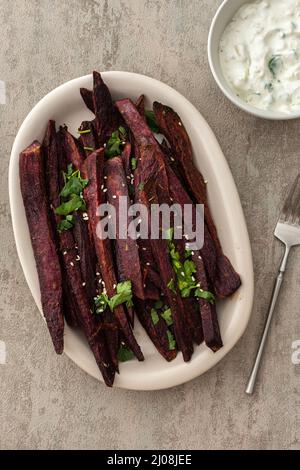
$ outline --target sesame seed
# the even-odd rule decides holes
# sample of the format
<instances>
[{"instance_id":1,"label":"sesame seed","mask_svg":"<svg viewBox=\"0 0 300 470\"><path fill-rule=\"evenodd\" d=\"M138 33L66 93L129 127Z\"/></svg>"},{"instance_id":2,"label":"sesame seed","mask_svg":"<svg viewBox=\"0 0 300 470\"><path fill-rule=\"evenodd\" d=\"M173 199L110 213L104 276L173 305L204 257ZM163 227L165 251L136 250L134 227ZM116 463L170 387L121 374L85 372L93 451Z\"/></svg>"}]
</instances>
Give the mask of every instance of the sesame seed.
<instances>
[{"instance_id":1,"label":"sesame seed","mask_svg":"<svg viewBox=\"0 0 300 470\"><path fill-rule=\"evenodd\" d=\"M204 183L207 184L208 182L208 180L205 180Z\"/></svg>"},{"instance_id":2,"label":"sesame seed","mask_svg":"<svg viewBox=\"0 0 300 470\"><path fill-rule=\"evenodd\" d=\"M96 272L96 276L100 276L100 273L98 272Z\"/></svg>"},{"instance_id":3,"label":"sesame seed","mask_svg":"<svg viewBox=\"0 0 300 470\"><path fill-rule=\"evenodd\" d=\"M142 220L140 217L138 220L138 224L139 224L143 221Z\"/></svg>"},{"instance_id":4,"label":"sesame seed","mask_svg":"<svg viewBox=\"0 0 300 470\"><path fill-rule=\"evenodd\" d=\"M69 263L71 264L69 265L74 266L74 263L72 262Z\"/></svg>"},{"instance_id":5,"label":"sesame seed","mask_svg":"<svg viewBox=\"0 0 300 470\"><path fill-rule=\"evenodd\" d=\"M185 275L184 271L181 271L181 275L184 276L185 276Z\"/></svg>"},{"instance_id":6,"label":"sesame seed","mask_svg":"<svg viewBox=\"0 0 300 470\"><path fill-rule=\"evenodd\" d=\"M146 286L145 282L143 285L144 289Z\"/></svg>"},{"instance_id":7,"label":"sesame seed","mask_svg":"<svg viewBox=\"0 0 300 470\"><path fill-rule=\"evenodd\" d=\"M76 261L79 261L80 260L80 256L78 254L76 257Z\"/></svg>"},{"instance_id":8,"label":"sesame seed","mask_svg":"<svg viewBox=\"0 0 300 470\"><path fill-rule=\"evenodd\" d=\"M126 176L128 177L126 178L130 180L131 179L130 176Z\"/></svg>"},{"instance_id":9,"label":"sesame seed","mask_svg":"<svg viewBox=\"0 0 300 470\"><path fill-rule=\"evenodd\" d=\"M82 284L83 288L86 284L86 282L83 282Z\"/></svg>"},{"instance_id":10,"label":"sesame seed","mask_svg":"<svg viewBox=\"0 0 300 470\"><path fill-rule=\"evenodd\" d=\"M122 187L125 187L126 186L125 183L122 183Z\"/></svg>"},{"instance_id":11,"label":"sesame seed","mask_svg":"<svg viewBox=\"0 0 300 470\"><path fill-rule=\"evenodd\" d=\"M105 181L107 178L106 174L104 177Z\"/></svg>"},{"instance_id":12,"label":"sesame seed","mask_svg":"<svg viewBox=\"0 0 300 470\"><path fill-rule=\"evenodd\" d=\"M147 248L146 247L142 247L142 248L143 251L147 251Z\"/></svg>"},{"instance_id":13,"label":"sesame seed","mask_svg":"<svg viewBox=\"0 0 300 470\"><path fill-rule=\"evenodd\" d=\"M67 251L65 251L64 250L63 255L66 255L67 253Z\"/></svg>"},{"instance_id":14,"label":"sesame seed","mask_svg":"<svg viewBox=\"0 0 300 470\"><path fill-rule=\"evenodd\" d=\"M116 287L116 284L113 284L113 289L117 288Z\"/></svg>"},{"instance_id":15,"label":"sesame seed","mask_svg":"<svg viewBox=\"0 0 300 470\"><path fill-rule=\"evenodd\" d=\"M107 188L104 188L103 191L103 193L107 192Z\"/></svg>"},{"instance_id":16,"label":"sesame seed","mask_svg":"<svg viewBox=\"0 0 300 470\"><path fill-rule=\"evenodd\" d=\"M105 149L107 145L105 142L103 146Z\"/></svg>"},{"instance_id":17,"label":"sesame seed","mask_svg":"<svg viewBox=\"0 0 300 470\"><path fill-rule=\"evenodd\" d=\"M194 251L191 251L191 255L194 255L195 254Z\"/></svg>"},{"instance_id":18,"label":"sesame seed","mask_svg":"<svg viewBox=\"0 0 300 470\"><path fill-rule=\"evenodd\" d=\"M202 259L200 255L199 254L198 259Z\"/></svg>"},{"instance_id":19,"label":"sesame seed","mask_svg":"<svg viewBox=\"0 0 300 470\"><path fill-rule=\"evenodd\" d=\"M150 266L150 262L146 262L146 265L149 266Z\"/></svg>"},{"instance_id":20,"label":"sesame seed","mask_svg":"<svg viewBox=\"0 0 300 470\"><path fill-rule=\"evenodd\" d=\"M115 199L118 197L115 195L113 195L112 198Z\"/></svg>"},{"instance_id":21,"label":"sesame seed","mask_svg":"<svg viewBox=\"0 0 300 470\"><path fill-rule=\"evenodd\" d=\"M182 126L182 124L179 120L178 125L181 126Z\"/></svg>"},{"instance_id":22,"label":"sesame seed","mask_svg":"<svg viewBox=\"0 0 300 470\"><path fill-rule=\"evenodd\" d=\"M170 157L171 161L174 162L176 160L172 157Z\"/></svg>"},{"instance_id":23,"label":"sesame seed","mask_svg":"<svg viewBox=\"0 0 300 470\"><path fill-rule=\"evenodd\" d=\"M87 212L83 212L82 214L83 218L88 216Z\"/></svg>"},{"instance_id":24,"label":"sesame seed","mask_svg":"<svg viewBox=\"0 0 300 470\"><path fill-rule=\"evenodd\" d=\"M132 172L130 175L131 178L134 178L134 176Z\"/></svg>"},{"instance_id":25,"label":"sesame seed","mask_svg":"<svg viewBox=\"0 0 300 470\"><path fill-rule=\"evenodd\" d=\"M102 189L100 190L104 189L104 184L102 184L100 188Z\"/></svg>"},{"instance_id":26,"label":"sesame seed","mask_svg":"<svg viewBox=\"0 0 300 470\"><path fill-rule=\"evenodd\" d=\"M112 217L112 215L110 213L108 216L108 219L111 219Z\"/></svg>"}]
</instances>

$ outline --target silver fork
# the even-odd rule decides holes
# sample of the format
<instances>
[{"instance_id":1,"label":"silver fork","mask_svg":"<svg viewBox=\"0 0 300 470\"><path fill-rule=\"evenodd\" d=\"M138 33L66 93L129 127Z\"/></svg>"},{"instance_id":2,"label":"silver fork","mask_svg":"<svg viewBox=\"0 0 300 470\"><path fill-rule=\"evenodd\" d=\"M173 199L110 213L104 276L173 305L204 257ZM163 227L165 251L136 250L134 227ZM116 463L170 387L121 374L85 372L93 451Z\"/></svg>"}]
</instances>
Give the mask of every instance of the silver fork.
<instances>
[{"instance_id":1,"label":"silver fork","mask_svg":"<svg viewBox=\"0 0 300 470\"><path fill-rule=\"evenodd\" d=\"M287 198L275 229L274 235L285 245L285 252L280 266L278 275L275 284L267 317L263 333L252 370L245 390L247 394L253 394L254 389L263 353L271 322L281 287L290 251L293 246L300 245L300 174L298 174L295 180Z\"/></svg>"}]
</instances>

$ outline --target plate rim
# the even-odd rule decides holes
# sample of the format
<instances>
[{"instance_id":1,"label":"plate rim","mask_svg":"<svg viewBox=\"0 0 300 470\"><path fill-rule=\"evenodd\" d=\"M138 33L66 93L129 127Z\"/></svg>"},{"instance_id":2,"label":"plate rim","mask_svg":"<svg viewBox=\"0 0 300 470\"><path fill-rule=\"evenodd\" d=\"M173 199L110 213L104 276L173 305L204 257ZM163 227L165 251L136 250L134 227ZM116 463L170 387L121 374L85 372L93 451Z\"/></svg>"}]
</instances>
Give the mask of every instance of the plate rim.
<instances>
[{"instance_id":1,"label":"plate rim","mask_svg":"<svg viewBox=\"0 0 300 470\"><path fill-rule=\"evenodd\" d=\"M168 378L165 382L153 383L152 380L141 383L135 380L124 383L117 381L113 388L121 388L133 390L157 390L169 388L180 385L201 375L221 361L236 344L245 332L251 316L254 294L254 276L252 254L250 241L245 218L240 199L230 168L213 131L198 109L178 91L163 82L148 76L131 72L117 71L100 72L104 79L109 76L126 79L142 79L164 88L167 92L182 103L201 123L206 132L206 139L203 145L212 153L218 154L217 161L210 162L211 167L218 165L219 169L214 172L215 176L222 172L222 179L227 181L226 186L230 187L230 196L226 199L233 201L239 222L239 237L242 241L243 251L243 261L246 266L247 276L247 303L240 320L239 327L234 333L229 341L216 353L212 354L210 361L198 368L189 367L193 361L185 363L186 367L181 369L180 374L173 373L172 379ZM23 121L16 135L11 151L8 176L9 200L14 237L18 255L23 272L30 291L41 314L44 319L39 300L32 292L20 242L20 236L17 232L16 226L17 208L17 198L14 191L15 183L19 184L19 177L15 170L17 156L16 151L18 143L32 116L54 95L61 92L66 87L71 87L80 82L91 80L93 74L88 74L63 83L49 92L32 108ZM66 345L64 352L75 364L87 373L103 383L102 378L87 367L83 361L75 360Z\"/></svg>"}]
</instances>

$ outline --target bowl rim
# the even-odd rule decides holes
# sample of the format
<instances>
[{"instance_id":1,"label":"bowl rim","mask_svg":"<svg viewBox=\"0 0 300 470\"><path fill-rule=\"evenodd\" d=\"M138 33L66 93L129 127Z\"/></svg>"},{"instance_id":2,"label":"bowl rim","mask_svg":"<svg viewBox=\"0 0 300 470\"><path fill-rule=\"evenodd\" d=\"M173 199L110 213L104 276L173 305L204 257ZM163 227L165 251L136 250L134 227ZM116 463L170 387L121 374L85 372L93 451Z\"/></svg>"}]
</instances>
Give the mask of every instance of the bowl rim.
<instances>
[{"instance_id":1,"label":"bowl rim","mask_svg":"<svg viewBox=\"0 0 300 470\"><path fill-rule=\"evenodd\" d=\"M196 127L199 122L207 133L204 144L216 157L219 153L221 158L211 162L212 172L218 167L219 171L216 176L219 181L222 175L223 185L227 185L231 196L230 206L233 205L241 223L239 236L243 244L243 249L239 248L237 258L243 259L244 269L248 276L244 298L237 299L244 303L244 314L239 320L239 325L218 353L210 355L210 359L204 362L192 361L181 368L179 375L174 374L174 370L165 371L165 377L159 384L153 380L153 373L149 373L148 379L141 383L139 377L130 377L114 384L114 388L122 388L136 390L155 390L173 387L194 379L216 365L236 344L244 333L250 320L254 296L254 278L252 252L246 223L241 203L233 177L224 155L214 134L209 125L195 106L175 89L160 81L144 75L130 72L109 71L102 72L103 78L116 77L121 80L128 79L137 79L146 81L156 87L162 87L168 98L177 99L179 104L187 108L190 115L196 118L194 123L191 117L192 127ZM20 242L20 234L17 228L17 214L18 196L15 190L19 175L16 170L17 161L16 152L20 140L31 120L32 116L48 103L51 98L57 95L61 97L65 88L77 87L81 84L86 87L86 81L91 79L91 75L85 75L65 82L49 92L36 104L26 116L17 133L12 148L9 167L9 196L13 229L18 254L21 266L31 293L42 315L40 300L38 294L33 292L28 267L24 261L24 250ZM99 370L95 373L88 366L84 357L74 359L73 354L66 344L64 353L78 366L90 375L103 382L99 375ZM208 349L206 355L211 353Z\"/></svg>"},{"instance_id":2,"label":"bowl rim","mask_svg":"<svg viewBox=\"0 0 300 470\"><path fill-rule=\"evenodd\" d=\"M254 116L268 120L272 120L276 121L298 119L300 118L300 110L289 114L280 112L260 109L250 105L240 98L236 96L229 86L225 86L226 80L222 73L217 71L215 59L219 54L214 55L214 53L219 47L219 42L217 45L214 36L215 30L217 22L229 4L235 2L235 0L223 0L223 1L217 10L214 16L209 30L207 48L209 65L213 76L218 86L223 93L232 103L245 112ZM244 0L245 3L253 0ZM223 80L219 77L222 76Z\"/></svg>"}]
</instances>

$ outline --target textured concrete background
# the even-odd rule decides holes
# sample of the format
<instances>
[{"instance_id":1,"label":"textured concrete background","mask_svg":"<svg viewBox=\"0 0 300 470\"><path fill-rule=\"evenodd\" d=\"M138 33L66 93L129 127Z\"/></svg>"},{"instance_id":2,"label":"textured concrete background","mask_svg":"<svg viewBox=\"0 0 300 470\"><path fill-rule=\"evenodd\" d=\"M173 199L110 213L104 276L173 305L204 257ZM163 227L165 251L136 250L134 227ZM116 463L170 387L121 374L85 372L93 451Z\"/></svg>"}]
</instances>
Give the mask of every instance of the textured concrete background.
<instances>
[{"instance_id":1,"label":"textured concrete background","mask_svg":"<svg viewBox=\"0 0 300 470\"><path fill-rule=\"evenodd\" d=\"M272 123L256 119L237 110L219 92L210 74L206 56L206 44L209 25L220 0L65 0L16 0L12 2L0 0L0 80L6 81L7 105L0 105L0 182L1 252L0 287L1 294L0 341L5 341L7 352L6 364L0 364L0 448L52 449L59 448L119 449L216 448L272 449L277 448L300 449L300 427L299 410L300 398L300 365L292 365L292 342L300 338L300 250L294 251L262 367L260 383L256 395L250 398L244 394L245 384L258 342L282 248L273 238L272 233L283 194L299 168L300 126L298 121ZM215 368L196 380L174 389L158 392L136 392L108 389L84 373L65 356L59 358L55 356L46 330L26 284L16 254L10 220L7 187L7 174L11 147L18 128L33 105L49 91L66 80L88 73L94 68L101 70L124 70L140 72L162 80L181 92L198 107L214 130L231 167L241 198L248 224L253 249L256 283L254 310L247 332L234 350Z\"/></svg>"}]
</instances>

